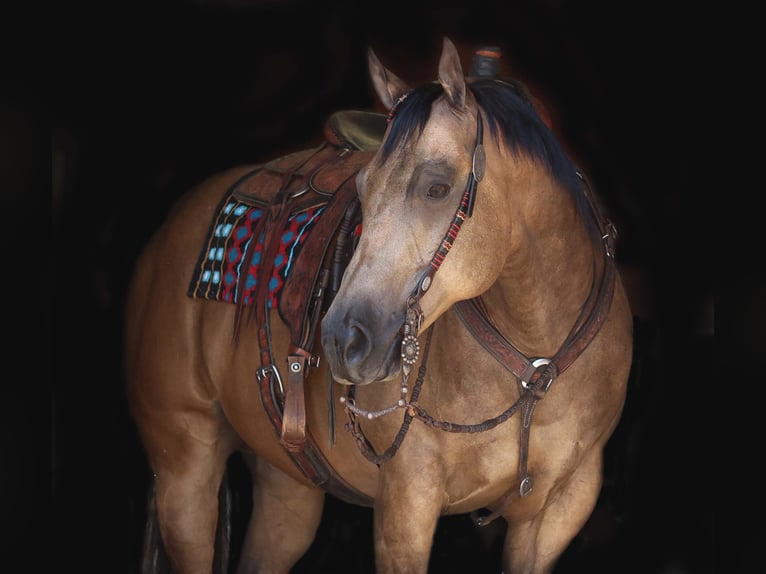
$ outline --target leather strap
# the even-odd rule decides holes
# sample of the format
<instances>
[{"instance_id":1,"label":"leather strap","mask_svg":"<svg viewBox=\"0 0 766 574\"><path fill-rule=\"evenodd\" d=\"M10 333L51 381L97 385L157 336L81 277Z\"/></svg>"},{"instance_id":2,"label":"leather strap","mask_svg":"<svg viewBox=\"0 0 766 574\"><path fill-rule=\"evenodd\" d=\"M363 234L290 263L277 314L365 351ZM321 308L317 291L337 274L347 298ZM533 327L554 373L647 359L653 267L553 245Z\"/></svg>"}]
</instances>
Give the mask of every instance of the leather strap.
<instances>
[{"instance_id":1,"label":"leather strap","mask_svg":"<svg viewBox=\"0 0 766 574\"><path fill-rule=\"evenodd\" d=\"M285 390L285 398L280 441L287 450L294 452L302 450L306 445L306 424L304 378L308 365L308 352L299 349L297 354L288 355L287 384Z\"/></svg>"},{"instance_id":2,"label":"leather strap","mask_svg":"<svg viewBox=\"0 0 766 574\"><path fill-rule=\"evenodd\" d=\"M252 310L258 327L258 339L261 367L257 372L261 400L277 436L295 464L308 479L328 492L352 504L371 506L372 500L343 480L334 470L318 449L306 426L305 397L304 383L315 359L312 354L318 320L326 287L328 271L321 271L328 246L345 213L356 197L356 190L352 176L363 164L359 164L334 191L323 214L312 231L311 238L304 246L294 264L294 274L283 289L279 312L290 329L291 343L288 349L286 379L281 378L278 367L273 362L268 303L268 283L280 242L280 235L295 207L306 203L305 194L297 195L316 173L346 153L336 148L329 156L326 148L321 148L315 153L302 158L300 164L293 169L285 169L280 190L255 228L246 260L250 260L259 237L263 235L261 260Z\"/></svg>"},{"instance_id":3,"label":"leather strap","mask_svg":"<svg viewBox=\"0 0 766 574\"><path fill-rule=\"evenodd\" d=\"M264 372L263 368L273 364L270 338L267 334L269 327L269 315L266 303L268 299L269 281L272 274L275 258L280 246L280 236L291 214L291 204L298 196L293 193L301 190L304 178L301 173L296 179L296 171L310 161L315 155L311 155L294 169L284 174L282 184L267 212L259 220L259 224L253 237L253 243L263 234L262 249L254 301L262 372L266 373L266 378L272 379L275 367ZM287 414L287 421L283 420L282 432L279 439L288 451L299 451L306 445L305 424L305 411L303 381L305 371L307 352L293 354L294 361L288 360L288 367L293 375L288 378L288 386L282 390L286 393L283 414ZM329 159L321 158L322 164ZM290 185L297 180L296 185Z\"/></svg>"},{"instance_id":4,"label":"leather strap","mask_svg":"<svg viewBox=\"0 0 766 574\"><path fill-rule=\"evenodd\" d=\"M489 318L488 312L481 298L458 302L454 307L459 318L470 333L500 364L517 377L522 395L520 399L522 420L519 441L519 488L512 489L492 506L489 514L475 519L478 525L485 525L497 518L505 507L519 496L526 496L532 490L533 480L528 471L529 437L533 413L537 402L545 396L553 381L575 361L595 337L606 319L610 310L616 281L616 266L612 242L616 233L611 223L602 218L590 190L589 182L578 172L584 184L583 191L591 207L590 215L600 231L604 249L601 277L597 285L595 265L592 287L578 317L568 335L555 355L549 359L530 359L500 333Z\"/></svg>"},{"instance_id":5,"label":"leather strap","mask_svg":"<svg viewBox=\"0 0 766 574\"><path fill-rule=\"evenodd\" d=\"M356 199L356 189L354 177L358 171L370 158L372 154L357 152L352 160L351 171L345 170L345 179L337 183L334 194L312 231L310 240L304 244L295 261L289 281L284 285L279 304L280 316L291 329L291 336L293 344L300 348L306 348L311 344L314 333L307 318L310 314L309 305L317 303L316 299L324 297L324 293L316 294L313 302L311 295L312 286L316 284L325 259L345 213Z\"/></svg>"},{"instance_id":6,"label":"leather strap","mask_svg":"<svg viewBox=\"0 0 766 574\"><path fill-rule=\"evenodd\" d=\"M551 381L569 367L584 350L597 334L608 314L614 292L616 269L614 261L611 257L605 257L603 273L598 288L592 289L578 319L559 350L551 359ZM526 383L530 383L537 379L535 374L540 372L540 366L534 364L534 360L526 356L498 331L488 317L480 297L455 303L454 307L463 324L482 347L510 372ZM546 392L549 387L541 384L537 392Z\"/></svg>"},{"instance_id":7,"label":"leather strap","mask_svg":"<svg viewBox=\"0 0 766 574\"><path fill-rule=\"evenodd\" d=\"M315 445L315 441L307 429L306 434L306 446L300 451L287 451L296 466L312 483L340 499L350 504L371 507L373 500L356 489L339 476ZM278 372L272 366L258 371L259 390L263 406L269 416L277 438L281 437L281 423L282 415L279 389L280 381Z\"/></svg>"},{"instance_id":8,"label":"leather strap","mask_svg":"<svg viewBox=\"0 0 766 574\"><path fill-rule=\"evenodd\" d=\"M291 452L299 451L306 447L304 381L309 373L318 322L326 292L329 270L325 267L321 277L317 277L321 266L319 262L325 261L328 247L343 218L345 212L356 197L356 188L350 176L339 188L312 232L311 239L304 247L296 260L291 281L284 287L280 304L280 314L291 330L291 341L290 354L287 359L288 369L285 404L283 412L281 442Z\"/></svg>"}]
</instances>

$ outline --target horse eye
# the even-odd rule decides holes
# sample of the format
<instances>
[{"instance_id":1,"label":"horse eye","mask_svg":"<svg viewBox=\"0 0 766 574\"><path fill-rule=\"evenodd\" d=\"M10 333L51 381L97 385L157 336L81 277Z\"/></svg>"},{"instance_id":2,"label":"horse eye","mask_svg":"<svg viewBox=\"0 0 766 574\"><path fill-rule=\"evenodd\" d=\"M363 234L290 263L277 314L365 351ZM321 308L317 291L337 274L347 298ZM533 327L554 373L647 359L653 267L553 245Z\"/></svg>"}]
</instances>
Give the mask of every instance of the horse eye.
<instances>
[{"instance_id":1,"label":"horse eye","mask_svg":"<svg viewBox=\"0 0 766 574\"><path fill-rule=\"evenodd\" d=\"M450 190L450 186L447 184L433 184L429 189L426 195L430 198L435 199L441 199L447 196Z\"/></svg>"}]
</instances>

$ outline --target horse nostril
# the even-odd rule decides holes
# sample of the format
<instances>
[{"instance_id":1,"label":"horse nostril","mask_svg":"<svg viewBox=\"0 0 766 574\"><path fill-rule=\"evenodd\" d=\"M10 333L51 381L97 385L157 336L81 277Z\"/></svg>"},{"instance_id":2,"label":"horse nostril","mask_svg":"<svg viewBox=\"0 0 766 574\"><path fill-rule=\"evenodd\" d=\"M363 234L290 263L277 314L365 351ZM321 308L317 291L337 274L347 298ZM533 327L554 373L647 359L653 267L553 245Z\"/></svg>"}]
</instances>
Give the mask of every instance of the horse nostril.
<instances>
[{"instance_id":1,"label":"horse nostril","mask_svg":"<svg viewBox=\"0 0 766 574\"><path fill-rule=\"evenodd\" d=\"M354 324L349 327L347 340L343 348L345 358L347 365L352 365L362 363L370 354L372 350L371 339L365 329L360 324Z\"/></svg>"}]
</instances>

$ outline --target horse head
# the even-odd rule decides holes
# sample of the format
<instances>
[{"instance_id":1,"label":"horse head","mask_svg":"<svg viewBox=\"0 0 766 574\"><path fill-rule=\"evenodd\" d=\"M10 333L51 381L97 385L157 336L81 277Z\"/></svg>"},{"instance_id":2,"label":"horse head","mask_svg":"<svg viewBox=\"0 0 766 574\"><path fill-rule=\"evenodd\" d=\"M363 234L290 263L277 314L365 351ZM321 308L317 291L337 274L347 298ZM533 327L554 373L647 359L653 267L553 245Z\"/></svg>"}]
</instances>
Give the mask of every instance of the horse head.
<instances>
[{"instance_id":1,"label":"horse head","mask_svg":"<svg viewBox=\"0 0 766 574\"><path fill-rule=\"evenodd\" d=\"M407 302L426 274L459 205L472 173L474 150L477 146L477 127L478 109L472 94L467 89L457 50L451 41L445 38L439 67L438 82L414 90L381 63L372 50L367 53L372 82L378 96L389 111L389 123L383 143L373 159L358 175L357 186L363 214L364 228L354 255L344 275L340 290L322 323L323 347L335 378L340 382L362 384L391 378L400 368L400 344ZM457 300L473 296L487 288L498 271L504 254L482 252L479 241L463 241L455 250L426 287L422 297L423 327L427 326Z\"/></svg>"},{"instance_id":2,"label":"horse head","mask_svg":"<svg viewBox=\"0 0 766 574\"><path fill-rule=\"evenodd\" d=\"M371 49L368 53L369 68L375 92L389 111L387 129L381 146L367 166L358 173L357 186L364 223L358 246L344 274L340 289L322 322L322 345L336 381L347 384L363 384L390 379L399 371L403 354L402 337L409 314L415 313L414 330L424 330L457 301L474 298L490 288L504 269L516 235L524 230L511 224L518 208L509 205L508 186L532 186L541 171L513 146L502 145L498 133L497 117L509 112L502 105L488 111L479 103L489 89L515 92L512 113L541 133L548 130L518 86L494 80L464 75L457 48L445 37L436 81L413 89L382 64ZM493 141L484 146L484 129Z\"/></svg>"}]
</instances>

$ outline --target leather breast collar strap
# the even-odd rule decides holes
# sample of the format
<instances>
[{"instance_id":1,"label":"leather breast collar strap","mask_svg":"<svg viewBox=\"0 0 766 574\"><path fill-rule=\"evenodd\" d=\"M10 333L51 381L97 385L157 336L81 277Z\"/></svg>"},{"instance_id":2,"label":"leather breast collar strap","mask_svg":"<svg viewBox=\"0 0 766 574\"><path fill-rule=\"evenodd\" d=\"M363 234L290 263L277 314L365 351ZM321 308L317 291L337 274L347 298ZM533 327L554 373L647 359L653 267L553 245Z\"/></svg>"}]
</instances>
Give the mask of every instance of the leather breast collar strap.
<instances>
[{"instance_id":1,"label":"leather breast collar strap","mask_svg":"<svg viewBox=\"0 0 766 574\"><path fill-rule=\"evenodd\" d=\"M602 219L591 195L587 180L578 172L584 185L583 190L591 206L591 214L598 224L604 248L603 265L600 281L595 278L595 265L592 287L576 321L557 353L550 358L530 358L520 351L493 325L481 297L459 302L453 306L456 313L471 335L505 368L518 378L521 394L520 398L522 421L520 426L519 451L519 484L491 506L489 515L473 516L476 523L482 527L500 516L504 508L516 498L528 495L532 491L533 480L527 469L531 420L537 402L543 398L550 388L554 380L574 362L596 336L608 315L613 297L616 277L616 265L614 260L613 241L616 237L616 231L611 222Z\"/></svg>"}]
</instances>

